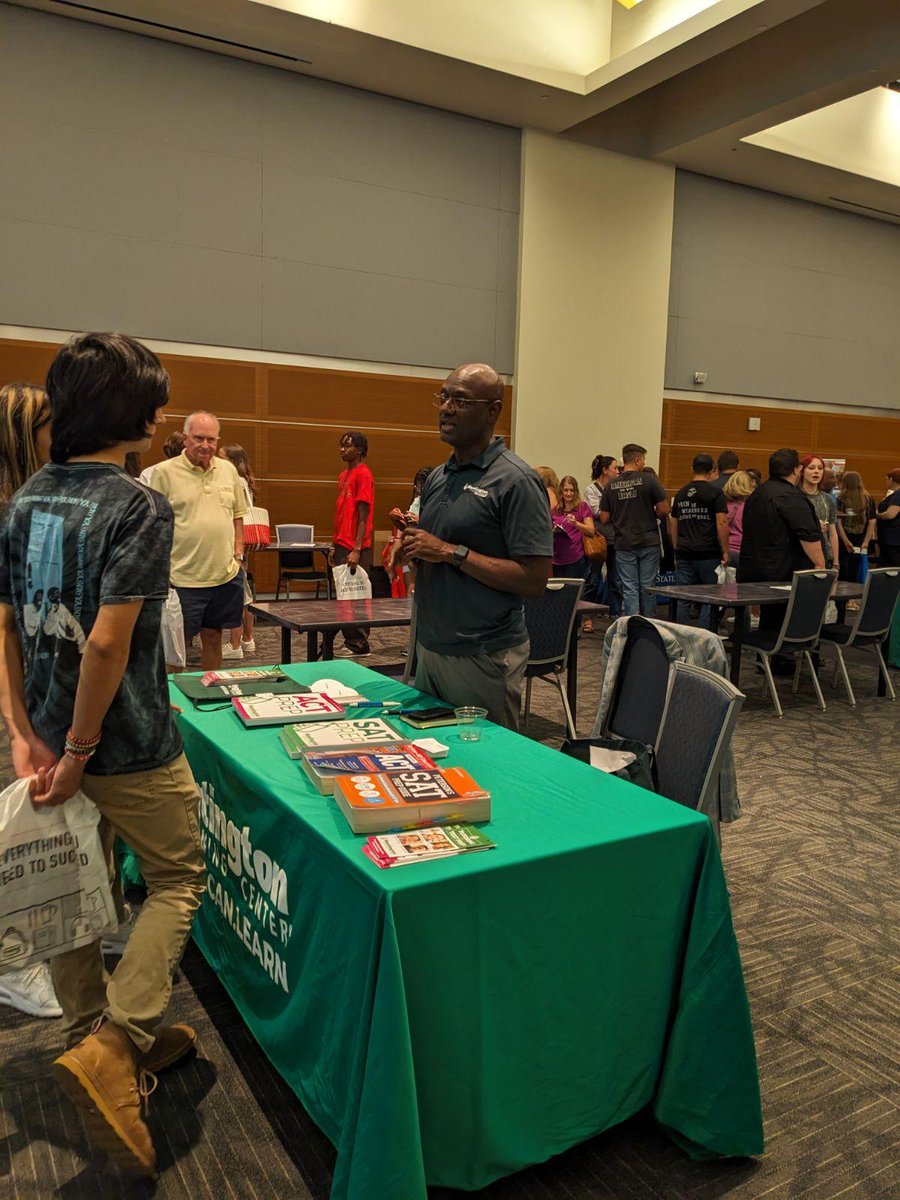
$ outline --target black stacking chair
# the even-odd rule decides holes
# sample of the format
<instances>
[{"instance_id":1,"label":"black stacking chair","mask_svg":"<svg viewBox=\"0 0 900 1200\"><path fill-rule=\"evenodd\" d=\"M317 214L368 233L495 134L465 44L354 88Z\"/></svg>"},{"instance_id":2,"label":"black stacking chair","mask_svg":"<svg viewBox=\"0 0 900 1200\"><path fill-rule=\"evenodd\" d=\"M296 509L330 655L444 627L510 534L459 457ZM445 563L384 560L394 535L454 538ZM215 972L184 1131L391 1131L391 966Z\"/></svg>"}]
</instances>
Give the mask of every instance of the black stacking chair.
<instances>
[{"instance_id":1,"label":"black stacking chair","mask_svg":"<svg viewBox=\"0 0 900 1200\"><path fill-rule=\"evenodd\" d=\"M771 668L771 657L776 654L793 655L797 660L797 669L794 676L793 691L797 691L802 660L807 663L820 709L824 712L826 707L810 652L817 647L827 604L837 574L836 570L811 569L794 573L789 597L781 628L777 630L754 630L745 636L744 649L754 654L761 662L778 718L784 717Z\"/></svg>"},{"instance_id":2,"label":"black stacking chair","mask_svg":"<svg viewBox=\"0 0 900 1200\"><path fill-rule=\"evenodd\" d=\"M320 588L324 584L327 599L331 599L331 588L328 572L316 569L313 551L278 550L279 575L276 587L275 601L279 600L282 587L284 585L286 599L290 600L290 582L305 583L315 583L315 600L319 599Z\"/></svg>"},{"instance_id":3,"label":"black stacking chair","mask_svg":"<svg viewBox=\"0 0 900 1200\"><path fill-rule=\"evenodd\" d=\"M709 816L719 841L719 775L744 698L743 694L725 678L698 666L677 662L672 665L670 681L656 753L657 789L660 795Z\"/></svg>"},{"instance_id":4,"label":"black stacking chair","mask_svg":"<svg viewBox=\"0 0 900 1200\"><path fill-rule=\"evenodd\" d=\"M584 586L583 579L550 578L542 596L524 599L524 615L530 642L530 654L526 669L525 722L529 716L532 685L535 678L545 679L559 690L564 710L569 737L576 738L574 723L562 680L566 667L571 637L573 636L577 608Z\"/></svg>"},{"instance_id":5,"label":"black stacking chair","mask_svg":"<svg viewBox=\"0 0 900 1200\"><path fill-rule=\"evenodd\" d=\"M637 615L618 619L628 621L626 642L616 679L614 693L601 734L611 736L637 741L655 748L659 736L670 678L670 663L664 642L657 628L646 618Z\"/></svg>"},{"instance_id":6,"label":"black stacking chair","mask_svg":"<svg viewBox=\"0 0 900 1200\"><path fill-rule=\"evenodd\" d=\"M884 567L869 570L858 612L853 623L838 623L822 626L820 648L831 645L835 651L835 670L833 686L837 685L838 673L842 674L850 705L855 707L856 701L847 670L843 651L851 649L874 650L888 694L893 701L896 697L882 651L882 643L891 627L894 610L900 590L900 567Z\"/></svg>"}]
</instances>

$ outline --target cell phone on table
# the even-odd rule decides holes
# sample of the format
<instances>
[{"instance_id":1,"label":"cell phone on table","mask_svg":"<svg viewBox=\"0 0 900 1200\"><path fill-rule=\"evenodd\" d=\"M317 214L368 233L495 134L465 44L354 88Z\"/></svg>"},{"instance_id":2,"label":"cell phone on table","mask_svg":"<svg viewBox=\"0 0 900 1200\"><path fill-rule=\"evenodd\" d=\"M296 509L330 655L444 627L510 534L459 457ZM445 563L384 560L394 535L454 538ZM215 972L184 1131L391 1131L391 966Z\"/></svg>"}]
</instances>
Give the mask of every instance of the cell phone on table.
<instances>
[{"instance_id":1,"label":"cell phone on table","mask_svg":"<svg viewBox=\"0 0 900 1200\"><path fill-rule=\"evenodd\" d=\"M436 706L431 708L401 709L396 715L408 724L416 728L424 729L457 723L454 708L445 706Z\"/></svg>"}]
</instances>

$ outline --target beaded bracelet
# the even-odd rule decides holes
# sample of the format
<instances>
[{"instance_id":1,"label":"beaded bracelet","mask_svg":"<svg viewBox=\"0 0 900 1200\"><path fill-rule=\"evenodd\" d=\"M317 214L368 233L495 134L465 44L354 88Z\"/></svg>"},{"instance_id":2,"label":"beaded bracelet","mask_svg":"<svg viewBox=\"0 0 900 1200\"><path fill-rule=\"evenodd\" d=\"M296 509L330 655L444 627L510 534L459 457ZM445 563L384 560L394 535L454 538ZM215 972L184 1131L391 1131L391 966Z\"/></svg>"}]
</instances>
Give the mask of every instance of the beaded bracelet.
<instances>
[{"instance_id":1,"label":"beaded bracelet","mask_svg":"<svg viewBox=\"0 0 900 1200\"><path fill-rule=\"evenodd\" d=\"M101 739L100 733L92 737L78 737L70 729L66 736L65 743L65 751L69 756L81 761L87 761L96 750Z\"/></svg>"},{"instance_id":2,"label":"beaded bracelet","mask_svg":"<svg viewBox=\"0 0 900 1200\"><path fill-rule=\"evenodd\" d=\"M78 762L85 763L92 757L96 750L96 747L84 752L72 750L67 744L65 751L65 755Z\"/></svg>"}]
</instances>

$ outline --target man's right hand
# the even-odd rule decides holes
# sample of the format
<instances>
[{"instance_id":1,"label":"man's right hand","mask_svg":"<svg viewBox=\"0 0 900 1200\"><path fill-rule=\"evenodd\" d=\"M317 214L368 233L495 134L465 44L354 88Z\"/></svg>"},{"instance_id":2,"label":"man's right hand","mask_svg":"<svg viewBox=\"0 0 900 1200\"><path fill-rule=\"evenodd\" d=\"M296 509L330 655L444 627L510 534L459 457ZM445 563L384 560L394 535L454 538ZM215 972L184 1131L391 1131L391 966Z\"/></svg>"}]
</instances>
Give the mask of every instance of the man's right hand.
<instances>
[{"instance_id":1,"label":"man's right hand","mask_svg":"<svg viewBox=\"0 0 900 1200\"><path fill-rule=\"evenodd\" d=\"M40 769L49 770L55 766L58 761L57 757L49 747L37 735L33 735L29 738L14 738L11 743L11 755L14 772L17 778L23 778L35 775Z\"/></svg>"}]
</instances>

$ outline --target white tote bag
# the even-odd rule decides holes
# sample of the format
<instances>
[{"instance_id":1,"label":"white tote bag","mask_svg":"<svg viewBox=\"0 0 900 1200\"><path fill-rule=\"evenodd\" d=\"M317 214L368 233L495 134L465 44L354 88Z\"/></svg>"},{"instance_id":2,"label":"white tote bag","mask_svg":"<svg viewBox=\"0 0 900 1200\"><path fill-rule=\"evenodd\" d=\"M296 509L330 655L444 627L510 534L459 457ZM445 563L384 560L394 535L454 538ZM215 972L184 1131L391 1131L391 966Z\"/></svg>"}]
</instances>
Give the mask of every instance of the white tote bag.
<instances>
[{"instance_id":1,"label":"white tote bag","mask_svg":"<svg viewBox=\"0 0 900 1200\"><path fill-rule=\"evenodd\" d=\"M15 970L95 941L117 927L117 917L109 883L108 872L98 832L100 814L94 804L80 791L61 806L36 808L31 803L27 779L18 779L0 794L0 972Z\"/></svg>"},{"instance_id":2,"label":"white tote bag","mask_svg":"<svg viewBox=\"0 0 900 1200\"><path fill-rule=\"evenodd\" d=\"M372 595L371 582L365 570L358 565L354 574L347 564L333 566L333 575L335 587L335 595L338 600L358 600L371 599Z\"/></svg>"},{"instance_id":3,"label":"white tote bag","mask_svg":"<svg viewBox=\"0 0 900 1200\"><path fill-rule=\"evenodd\" d=\"M161 624L161 632L166 666L183 669L186 665L186 650L182 609L176 588L170 588L167 598L162 607Z\"/></svg>"}]
</instances>

